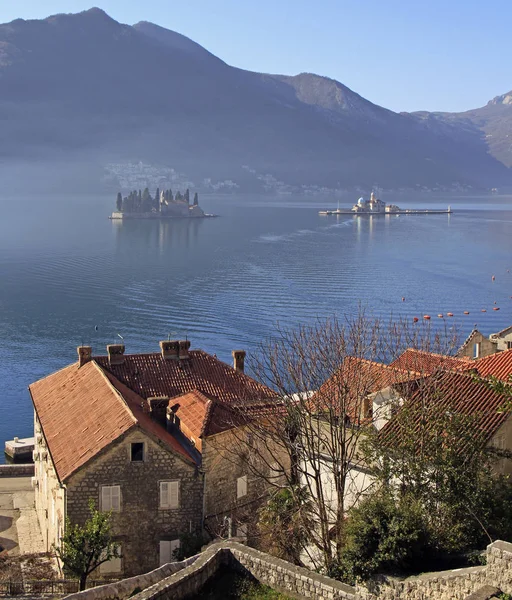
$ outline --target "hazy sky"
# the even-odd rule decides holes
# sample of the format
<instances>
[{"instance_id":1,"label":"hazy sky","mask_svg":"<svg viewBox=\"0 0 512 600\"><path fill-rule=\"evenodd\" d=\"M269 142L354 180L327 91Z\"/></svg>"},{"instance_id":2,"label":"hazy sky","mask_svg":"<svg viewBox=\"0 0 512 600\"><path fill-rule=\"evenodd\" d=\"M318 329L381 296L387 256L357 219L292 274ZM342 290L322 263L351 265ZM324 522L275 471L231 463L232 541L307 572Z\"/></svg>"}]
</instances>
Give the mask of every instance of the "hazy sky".
<instances>
[{"instance_id":1,"label":"hazy sky","mask_svg":"<svg viewBox=\"0 0 512 600\"><path fill-rule=\"evenodd\" d=\"M307 71L335 78L373 102L395 110L440 110L459 111L484 105L490 98L512 90L510 27L512 20L512 0L104 0L98 5L118 21L131 24L141 20L148 20L188 36L230 64L250 70L289 74ZM91 7L94 0L0 0L0 23L19 18L41 18L60 12L77 12Z\"/></svg>"}]
</instances>

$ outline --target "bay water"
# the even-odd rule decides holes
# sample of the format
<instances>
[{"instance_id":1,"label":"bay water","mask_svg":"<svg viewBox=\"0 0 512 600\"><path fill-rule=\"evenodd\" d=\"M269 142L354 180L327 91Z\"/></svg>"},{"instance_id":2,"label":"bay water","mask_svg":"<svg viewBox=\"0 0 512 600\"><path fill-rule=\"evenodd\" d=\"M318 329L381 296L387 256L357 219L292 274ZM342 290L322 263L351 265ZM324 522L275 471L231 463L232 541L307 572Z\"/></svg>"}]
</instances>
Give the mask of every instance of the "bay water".
<instances>
[{"instance_id":1,"label":"bay water","mask_svg":"<svg viewBox=\"0 0 512 600\"><path fill-rule=\"evenodd\" d=\"M231 349L255 350L258 342L270 336L276 323L292 326L326 316L355 314L361 303L371 315L415 317L450 312L463 340L476 324L486 335L512 324L512 196L462 196L384 197L386 201L407 208L454 208L452 215L350 216L320 216L317 211L338 205L333 197L208 196L200 199L203 209L220 215L217 219L115 222L106 218L115 205L113 196L40 196L0 197L0 463L4 440L32 435L33 411L27 385L76 360L76 346L91 343L95 354L104 354L106 344L124 341L127 353L157 351L159 339L188 337L193 345L231 363ZM342 205L349 206L355 198L343 198Z\"/></svg>"}]
</instances>

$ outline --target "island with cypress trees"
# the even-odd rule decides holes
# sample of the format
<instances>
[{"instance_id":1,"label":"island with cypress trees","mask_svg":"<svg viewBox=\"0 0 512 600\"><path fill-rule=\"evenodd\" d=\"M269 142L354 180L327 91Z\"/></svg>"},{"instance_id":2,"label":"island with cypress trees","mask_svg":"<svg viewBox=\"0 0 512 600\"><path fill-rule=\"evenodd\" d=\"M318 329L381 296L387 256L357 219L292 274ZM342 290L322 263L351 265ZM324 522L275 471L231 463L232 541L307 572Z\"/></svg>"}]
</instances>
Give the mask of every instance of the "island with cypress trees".
<instances>
[{"instance_id":1,"label":"island with cypress trees","mask_svg":"<svg viewBox=\"0 0 512 600\"><path fill-rule=\"evenodd\" d=\"M190 192L188 188L183 195L179 190L174 196L171 189L161 191L157 188L154 196L151 195L147 187L144 191L140 190L131 191L125 198L120 191L117 195L116 204L116 209L109 218L114 219L133 219L170 218L196 218L213 217L217 215L207 214L199 207L197 191L194 195L192 204L190 200Z\"/></svg>"}]
</instances>

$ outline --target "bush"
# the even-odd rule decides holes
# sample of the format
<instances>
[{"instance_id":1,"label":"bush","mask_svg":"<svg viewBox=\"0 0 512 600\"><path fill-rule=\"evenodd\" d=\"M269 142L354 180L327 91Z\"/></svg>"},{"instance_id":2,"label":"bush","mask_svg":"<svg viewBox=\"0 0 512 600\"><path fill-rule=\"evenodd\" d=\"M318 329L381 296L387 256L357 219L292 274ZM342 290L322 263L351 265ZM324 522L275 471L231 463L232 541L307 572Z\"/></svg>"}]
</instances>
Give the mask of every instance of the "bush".
<instances>
[{"instance_id":1,"label":"bush","mask_svg":"<svg viewBox=\"0 0 512 600\"><path fill-rule=\"evenodd\" d=\"M430 537L425 513L421 503L414 498L407 496L397 499L389 492L382 491L376 494L363 499L359 505L351 511L345 530L345 544L341 561L339 577L353 584L355 580L365 580L376 573L399 574L422 569L425 559L431 552Z\"/></svg>"}]
</instances>

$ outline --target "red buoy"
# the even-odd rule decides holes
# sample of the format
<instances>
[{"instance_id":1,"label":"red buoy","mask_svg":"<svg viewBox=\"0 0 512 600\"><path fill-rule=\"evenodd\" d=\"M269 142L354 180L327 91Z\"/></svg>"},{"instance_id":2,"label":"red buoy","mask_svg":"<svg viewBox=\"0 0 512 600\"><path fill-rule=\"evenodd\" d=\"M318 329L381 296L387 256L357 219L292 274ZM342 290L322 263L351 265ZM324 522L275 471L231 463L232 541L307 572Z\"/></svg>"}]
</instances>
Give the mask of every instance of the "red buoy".
<instances>
[{"instance_id":1,"label":"red buoy","mask_svg":"<svg viewBox=\"0 0 512 600\"><path fill-rule=\"evenodd\" d=\"M495 311L499 311L501 309L498 307L493 307L494 312Z\"/></svg>"},{"instance_id":2,"label":"red buoy","mask_svg":"<svg viewBox=\"0 0 512 600\"><path fill-rule=\"evenodd\" d=\"M422 317L426 320L430 320L431 319L430 315L425 315Z\"/></svg>"},{"instance_id":3,"label":"red buoy","mask_svg":"<svg viewBox=\"0 0 512 600\"><path fill-rule=\"evenodd\" d=\"M466 315L469 315L470 314L469 311L464 311L465 316Z\"/></svg>"},{"instance_id":4,"label":"red buoy","mask_svg":"<svg viewBox=\"0 0 512 600\"><path fill-rule=\"evenodd\" d=\"M448 317L453 317L453 313L449 312L447 314Z\"/></svg>"},{"instance_id":5,"label":"red buoy","mask_svg":"<svg viewBox=\"0 0 512 600\"><path fill-rule=\"evenodd\" d=\"M418 322L419 318L418 320L418 317L414 317L413 320L414 323Z\"/></svg>"}]
</instances>

